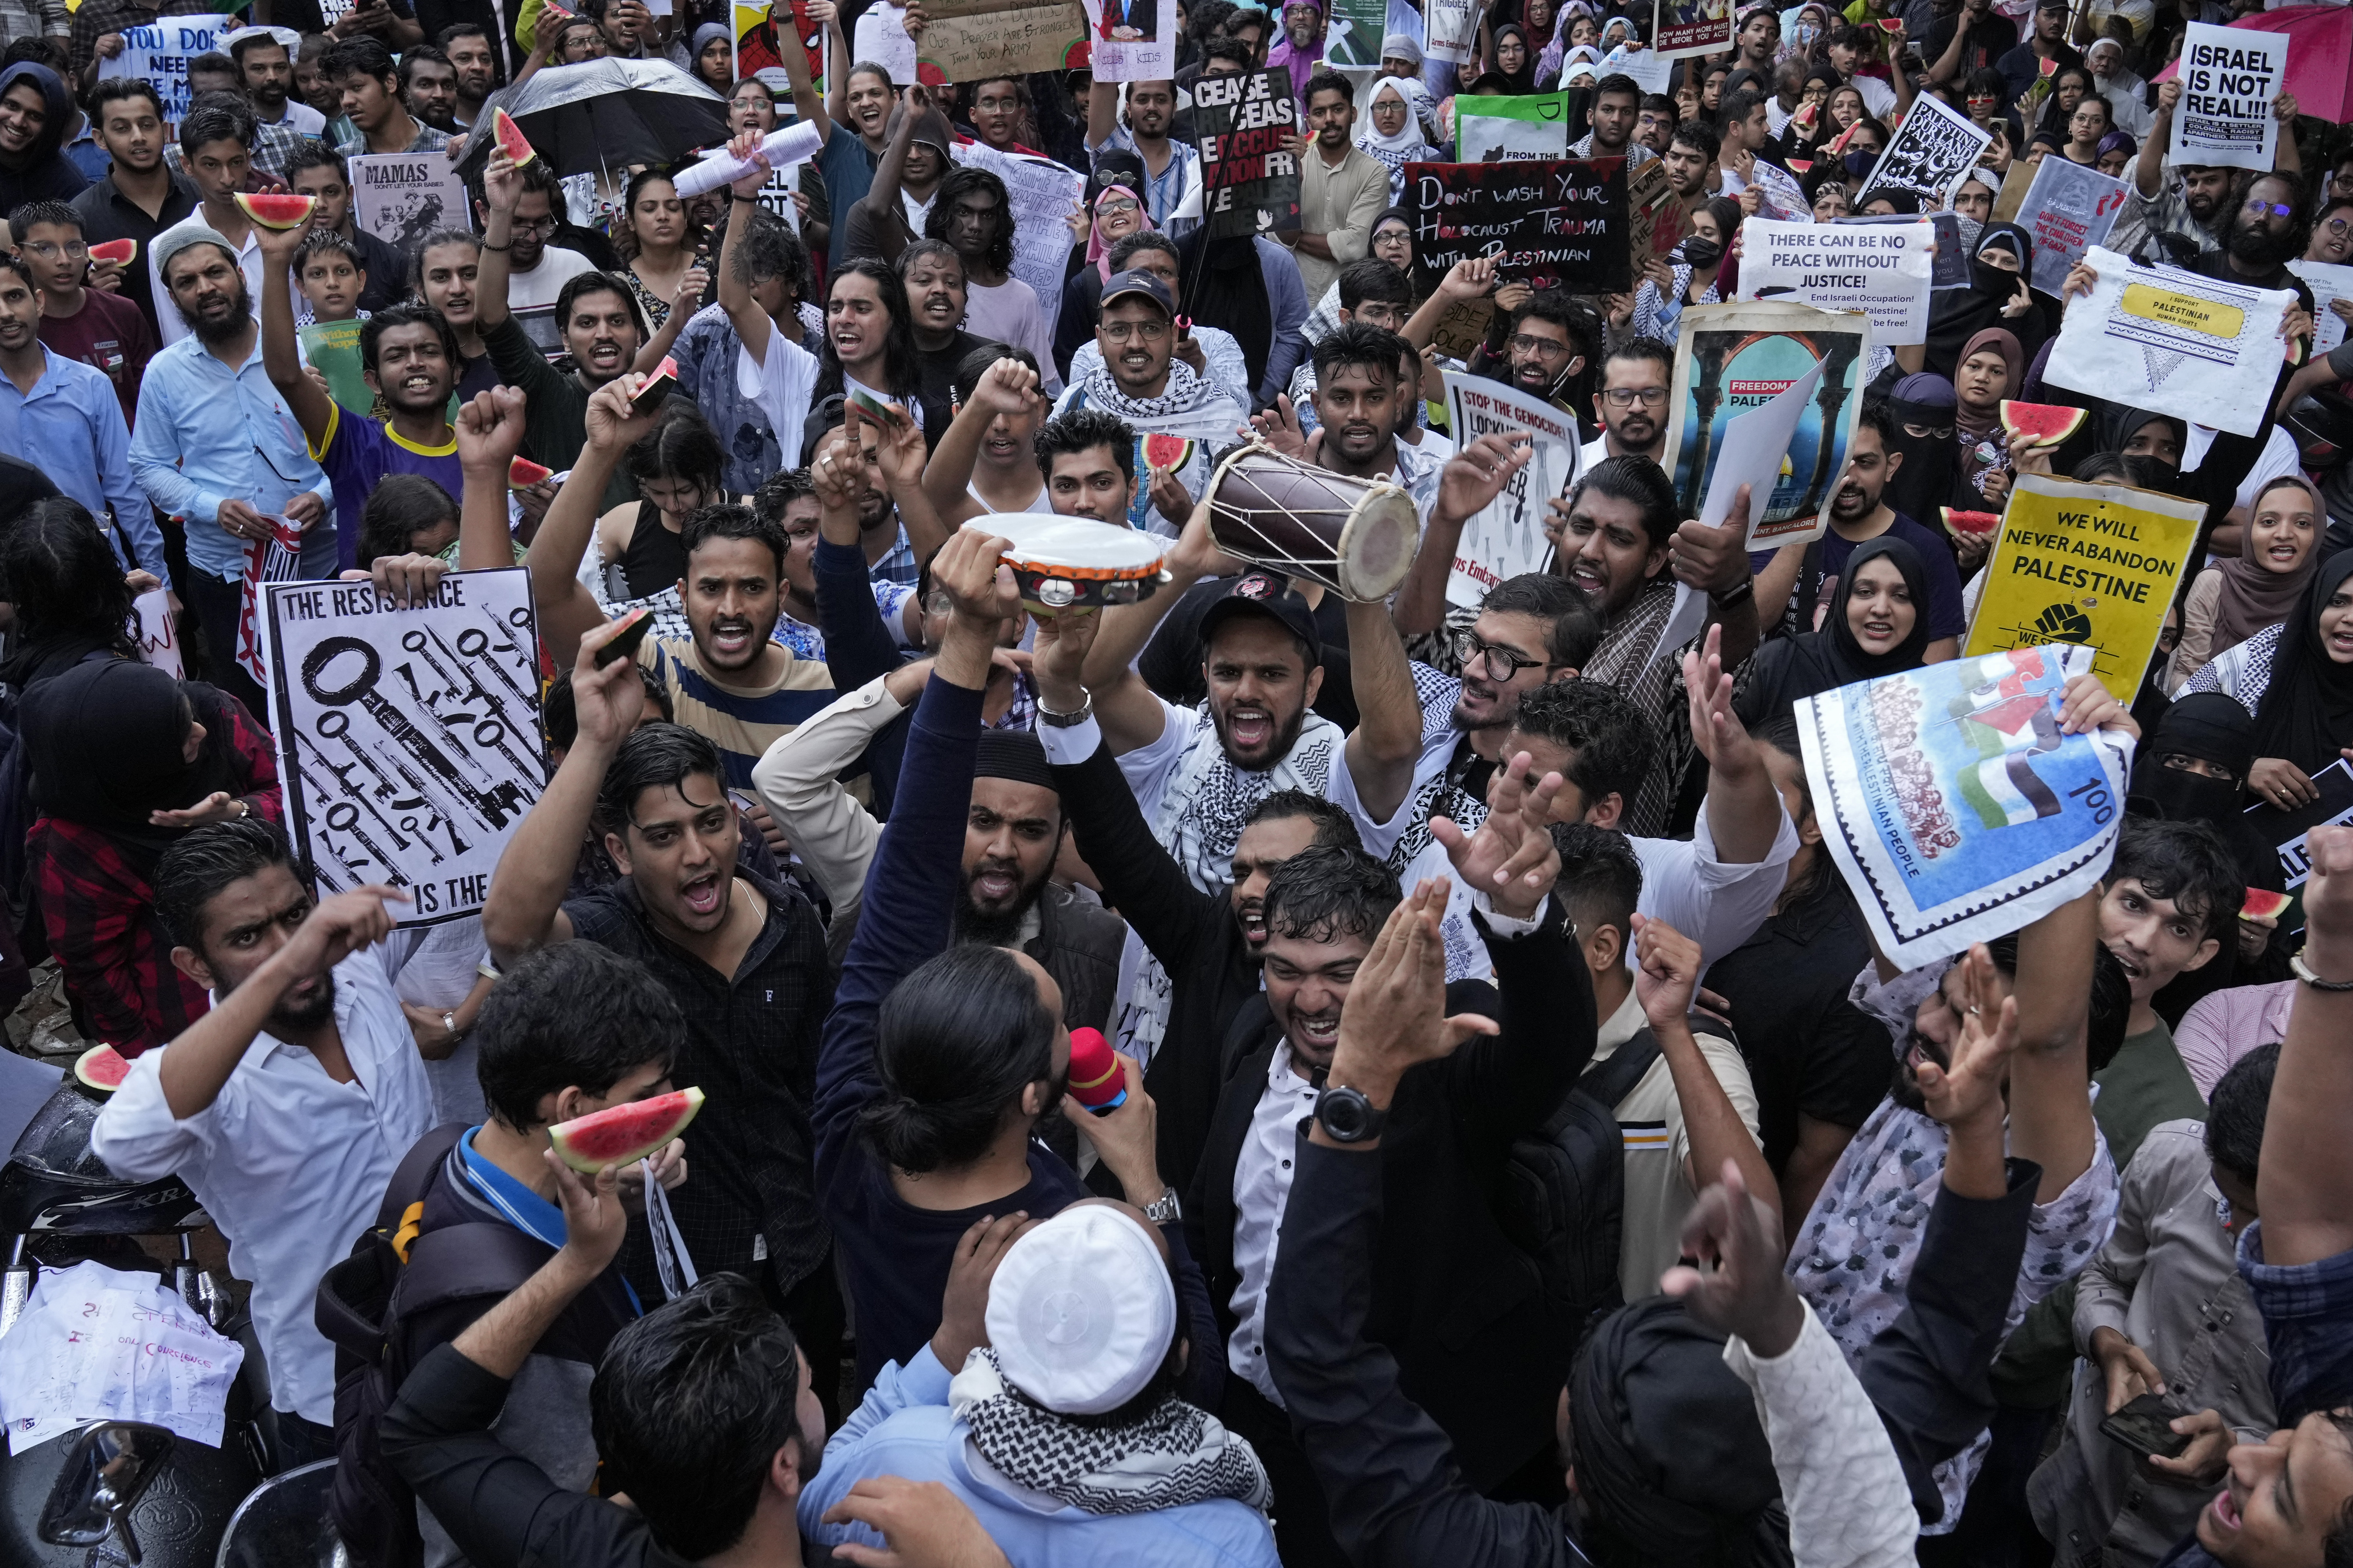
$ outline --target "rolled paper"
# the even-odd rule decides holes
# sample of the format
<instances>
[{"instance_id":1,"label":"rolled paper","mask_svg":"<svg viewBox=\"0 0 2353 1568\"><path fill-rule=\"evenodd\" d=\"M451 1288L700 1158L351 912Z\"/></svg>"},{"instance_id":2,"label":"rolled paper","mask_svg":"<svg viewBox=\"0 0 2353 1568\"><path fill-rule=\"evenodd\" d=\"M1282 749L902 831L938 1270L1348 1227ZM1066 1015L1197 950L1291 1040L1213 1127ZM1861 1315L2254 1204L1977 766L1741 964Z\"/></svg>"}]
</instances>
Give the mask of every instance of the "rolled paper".
<instances>
[{"instance_id":1,"label":"rolled paper","mask_svg":"<svg viewBox=\"0 0 2353 1568\"><path fill-rule=\"evenodd\" d=\"M768 135L760 149L765 162L734 158L723 149L677 174L673 182L678 195L686 201L722 188L762 169L776 170L814 158L822 148L823 140L811 121L799 119Z\"/></svg>"}]
</instances>

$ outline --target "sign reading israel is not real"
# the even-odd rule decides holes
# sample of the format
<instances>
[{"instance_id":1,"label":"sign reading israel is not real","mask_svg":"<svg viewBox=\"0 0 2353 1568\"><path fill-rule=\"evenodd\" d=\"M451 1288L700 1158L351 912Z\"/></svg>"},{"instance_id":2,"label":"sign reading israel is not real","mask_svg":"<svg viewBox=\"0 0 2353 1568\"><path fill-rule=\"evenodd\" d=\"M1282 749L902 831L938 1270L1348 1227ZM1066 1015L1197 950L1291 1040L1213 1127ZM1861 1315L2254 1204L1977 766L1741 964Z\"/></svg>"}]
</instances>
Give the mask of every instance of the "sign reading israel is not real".
<instances>
[{"instance_id":1,"label":"sign reading israel is not real","mask_svg":"<svg viewBox=\"0 0 2353 1568\"><path fill-rule=\"evenodd\" d=\"M1617 293L1632 288L1625 160L1607 157L1589 160L1513 160L1479 163L1407 163L1404 190L1413 216L1416 262L1423 293L1432 292L1450 268L1463 259L1493 258L1501 280L1581 294Z\"/></svg>"}]
</instances>

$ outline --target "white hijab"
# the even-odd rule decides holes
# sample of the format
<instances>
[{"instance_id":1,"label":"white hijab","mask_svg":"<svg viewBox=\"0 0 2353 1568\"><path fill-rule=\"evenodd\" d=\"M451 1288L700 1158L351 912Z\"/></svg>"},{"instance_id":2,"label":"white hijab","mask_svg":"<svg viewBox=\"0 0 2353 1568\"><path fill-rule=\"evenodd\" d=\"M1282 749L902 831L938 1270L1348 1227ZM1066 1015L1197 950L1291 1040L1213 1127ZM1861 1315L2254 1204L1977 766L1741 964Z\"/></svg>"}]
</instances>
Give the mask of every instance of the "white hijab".
<instances>
[{"instance_id":1,"label":"white hijab","mask_svg":"<svg viewBox=\"0 0 2353 1568\"><path fill-rule=\"evenodd\" d=\"M1421 121L1430 104L1425 90L1417 80L1382 76L1375 83L1355 138L1356 145L1387 163L1384 153L1403 157L1417 153L1426 145ZM1372 108L1384 94L1397 97L1407 110L1406 122L1395 135L1383 135L1376 126Z\"/></svg>"}]
</instances>

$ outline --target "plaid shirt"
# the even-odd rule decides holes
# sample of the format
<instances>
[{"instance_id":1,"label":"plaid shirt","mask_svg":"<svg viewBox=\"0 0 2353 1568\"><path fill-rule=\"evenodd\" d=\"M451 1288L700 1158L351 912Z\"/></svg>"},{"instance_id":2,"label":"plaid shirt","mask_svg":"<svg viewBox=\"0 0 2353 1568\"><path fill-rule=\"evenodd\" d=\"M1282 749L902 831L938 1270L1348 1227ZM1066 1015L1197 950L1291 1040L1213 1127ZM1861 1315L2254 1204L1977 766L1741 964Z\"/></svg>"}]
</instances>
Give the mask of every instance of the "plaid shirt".
<instances>
[{"instance_id":1,"label":"plaid shirt","mask_svg":"<svg viewBox=\"0 0 2353 1568\"><path fill-rule=\"evenodd\" d=\"M289 122L257 122L257 135L250 153L253 167L282 180L290 158L311 140ZM166 164L174 174L186 174L182 150L175 141L166 144L164 154Z\"/></svg>"},{"instance_id":2,"label":"plaid shirt","mask_svg":"<svg viewBox=\"0 0 2353 1568\"><path fill-rule=\"evenodd\" d=\"M86 0L72 15L69 38L69 55L71 69L79 74L92 59L98 37L152 22L161 16L213 14L216 8L214 0L165 0L160 5L144 4L142 0Z\"/></svg>"},{"instance_id":3,"label":"plaid shirt","mask_svg":"<svg viewBox=\"0 0 2353 1568\"><path fill-rule=\"evenodd\" d=\"M562 906L578 937L642 963L681 1006L686 1024L685 1040L671 1068L673 1083L700 1085L710 1097L695 1126L695 1178L670 1196L687 1250L701 1273L728 1270L755 1277L763 1260L779 1291L788 1291L824 1264L830 1243L815 1194L811 1121L820 1033L833 999L833 981L818 914L799 894L739 868L735 874L765 896L769 910L764 926L730 979L656 933L628 879ZM642 1290L653 1283L650 1257L633 1243L623 1261Z\"/></svg>"},{"instance_id":4,"label":"plaid shirt","mask_svg":"<svg viewBox=\"0 0 2353 1568\"><path fill-rule=\"evenodd\" d=\"M412 118L411 122L416 138L405 151L419 153L447 149L449 140L448 134ZM365 134L354 129L352 134L336 142L335 151L347 159L370 153Z\"/></svg>"},{"instance_id":5,"label":"plaid shirt","mask_svg":"<svg viewBox=\"0 0 2353 1568\"><path fill-rule=\"evenodd\" d=\"M27 837L27 852L48 943L60 961L68 991L89 1034L112 1044L126 1058L167 1043L209 1010L207 993L170 963L173 942L155 914L153 889L118 844L102 831L83 824L45 816L35 822ZM271 742L239 704L230 699L232 773L244 785L239 795L255 814L272 822L282 821L283 805Z\"/></svg>"},{"instance_id":6,"label":"plaid shirt","mask_svg":"<svg viewBox=\"0 0 2353 1568\"><path fill-rule=\"evenodd\" d=\"M69 16L63 0L0 0L0 46L30 37L69 37Z\"/></svg>"}]
</instances>

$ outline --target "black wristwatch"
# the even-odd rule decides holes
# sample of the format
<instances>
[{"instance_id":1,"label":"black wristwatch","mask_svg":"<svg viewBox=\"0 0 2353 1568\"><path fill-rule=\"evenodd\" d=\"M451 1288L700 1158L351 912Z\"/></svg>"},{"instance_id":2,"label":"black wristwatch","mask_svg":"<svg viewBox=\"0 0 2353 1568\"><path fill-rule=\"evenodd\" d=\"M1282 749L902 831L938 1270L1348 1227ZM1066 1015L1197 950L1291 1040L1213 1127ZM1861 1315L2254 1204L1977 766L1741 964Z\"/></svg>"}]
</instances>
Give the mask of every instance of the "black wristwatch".
<instances>
[{"instance_id":1,"label":"black wristwatch","mask_svg":"<svg viewBox=\"0 0 2353 1568\"><path fill-rule=\"evenodd\" d=\"M1317 1100L1314 1117L1334 1141L1345 1146L1379 1137L1388 1119L1388 1111L1374 1108L1364 1094L1347 1086L1332 1086L1323 1090Z\"/></svg>"}]
</instances>

